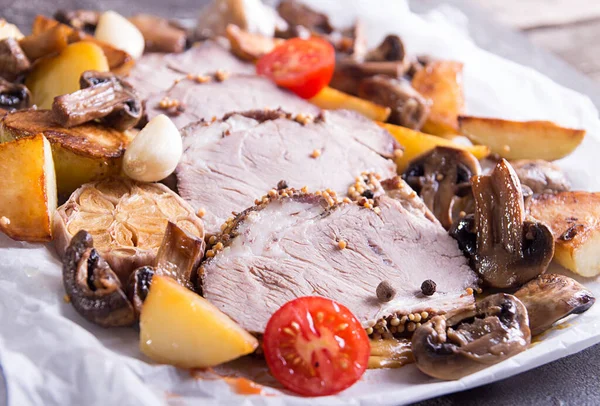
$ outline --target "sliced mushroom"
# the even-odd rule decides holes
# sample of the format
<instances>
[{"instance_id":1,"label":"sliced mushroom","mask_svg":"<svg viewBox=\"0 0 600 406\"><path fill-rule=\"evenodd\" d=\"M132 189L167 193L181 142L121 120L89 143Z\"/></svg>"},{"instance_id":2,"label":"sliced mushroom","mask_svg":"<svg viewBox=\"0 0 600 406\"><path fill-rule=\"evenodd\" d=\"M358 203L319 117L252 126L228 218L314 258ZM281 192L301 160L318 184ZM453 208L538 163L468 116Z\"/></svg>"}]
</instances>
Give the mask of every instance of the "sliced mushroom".
<instances>
[{"instance_id":1,"label":"sliced mushroom","mask_svg":"<svg viewBox=\"0 0 600 406\"><path fill-rule=\"evenodd\" d=\"M471 193L470 180L472 176L479 175L481 170L478 160L468 151L445 147L436 147L436 148L412 161L405 171L402 177L421 197L427 206L446 229L450 228L454 222L454 205L458 198L464 197Z\"/></svg>"},{"instance_id":2,"label":"sliced mushroom","mask_svg":"<svg viewBox=\"0 0 600 406\"><path fill-rule=\"evenodd\" d=\"M425 68L426 65L435 59L428 55L419 55L419 56L411 58L411 60L407 62L408 67L405 73L406 77L411 80L417 72Z\"/></svg>"},{"instance_id":3,"label":"sliced mushroom","mask_svg":"<svg viewBox=\"0 0 600 406\"><path fill-rule=\"evenodd\" d=\"M377 62L390 61L404 61L406 56L404 45L399 36L395 35L388 35L378 47L368 52L365 57L365 61L373 61Z\"/></svg>"},{"instance_id":4,"label":"sliced mushroom","mask_svg":"<svg viewBox=\"0 0 600 406\"><path fill-rule=\"evenodd\" d=\"M182 285L194 290L197 269L204 254L205 245L204 240L195 237L183 230L170 221L167 226L163 240L157 255L155 268L159 274L168 276L176 280Z\"/></svg>"},{"instance_id":5,"label":"sliced mushroom","mask_svg":"<svg viewBox=\"0 0 600 406\"><path fill-rule=\"evenodd\" d=\"M141 31L145 41L145 52L178 53L183 52L186 47L187 35L185 31L173 25L168 19L146 14L138 14L128 19Z\"/></svg>"},{"instance_id":6,"label":"sliced mushroom","mask_svg":"<svg viewBox=\"0 0 600 406\"><path fill-rule=\"evenodd\" d=\"M277 8L279 14L287 23L292 30L299 26L304 27L310 31L317 34L331 34L334 30L327 15L316 11L296 0L285 0L280 2ZM293 31L288 33L289 35L293 35Z\"/></svg>"},{"instance_id":7,"label":"sliced mushroom","mask_svg":"<svg viewBox=\"0 0 600 406\"><path fill-rule=\"evenodd\" d=\"M527 310L521 301L512 295L500 293L488 297L471 306L463 308L451 315L436 316L416 330L412 339L412 347L416 365L421 371L430 376L446 380L456 380L507 359L527 349L531 341Z\"/></svg>"},{"instance_id":8,"label":"sliced mushroom","mask_svg":"<svg viewBox=\"0 0 600 406\"><path fill-rule=\"evenodd\" d=\"M226 34L231 46L231 51L238 57L245 60L253 62L273 50L275 46L283 42L284 40L251 33L245 31L233 24L229 24L226 29Z\"/></svg>"},{"instance_id":9,"label":"sliced mushroom","mask_svg":"<svg viewBox=\"0 0 600 406\"><path fill-rule=\"evenodd\" d=\"M76 10L59 10L54 14L54 18L61 23L68 25L78 30L82 30L88 34L93 35L95 31L101 12L94 10L89 10L80 9Z\"/></svg>"},{"instance_id":10,"label":"sliced mushroom","mask_svg":"<svg viewBox=\"0 0 600 406\"><path fill-rule=\"evenodd\" d=\"M87 232L81 229L72 239L63 258L63 284L71 303L77 312L89 321L103 327L112 327L127 326L133 324L135 320L134 310L125 293L117 276L93 247L93 237Z\"/></svg>"},{"instance_id":11,"label":"sliced mushroom","mask_svg":"<svg viewBox=\"0 0 600 406\"><path fill-rule=\"evenodd\" d=\"M16 84L0 78L0 108L9 111L23 109L27 108L31 106L31 94L25 85Z\"/></svg>"},{"instance_id":12,"label":"sliced mushroom","mask_svg":"<svg viewBox=\"0 0 600 406\"><path fill-rule=\"evenodd\" d=\"M140 121L142 114L142 104L137 94L131 85L110 72L104 73L93 71L86 71L81 75L80 82L81 90L68 94L56 97L52 108L57 122L68 128L101 118L110 126L118 130L123 131L132 128Z\"/></svg>"},{"instance_id":13,"label":"sliced mushroom","mask_svg":"<svg viewBox=\"0 0 600 406\"><path fill-rule=\"evenodd\" d=\"M532 335L537 335L543 332L552 326L557 321L572 314L580 314L588 310L595 302L595 298L592 292L573 279L564 275L552 274L546 274L540 276L521 287L514 295L520 299L527 309L529 317L529 324Z\"/></svg>"},{"instance_id":14,"label":"sliced mushroom","mask_svg":"<svg viewBox=\"0 0 600 406\"><path fill-rule=\"evenodd\" d=\"M550 193L570 190L570 184L565 175L559 167L553 163L542 160L518 160L510 162L514 169L522 184L528 186L535 194L544 193Z\"/></svg>"},{"instance_id":15,"label":"sliced mushroom","mask_svg":"<svg viewBox=\"0 0 600 406\"><path fill-rule=\"evenodd\" d=\"M13 38L6 38L0 41L0 77L12 82L16 81L18 78L30 69L31 65L29 60L17 41Z\"/></svg>"},{"instance_id":16,"label":"sliced mushroom","mask_svg":"<svg viewBox=\"0 0 600 406\"><path fill-rule=\"evenodd\" d=\"M137 269L131 274L127 290L127 295L132 304L135 312L137 318L141 312L143 304L148 294L153 276L156 272L153 267L146 266Z\"/></svg>"},{"instance_id":17,"label":"sliced mushroom","mask_svg":"<svg viewBox=\"0 0 600 406\"><path fill-rule=\"evenodd\" d=\"M535 220L525 220L525 214L522 190L517 176L508 162L502 159L489 176L480 175L473 178L471 182L475 205L475 214L464 217L453 226L450 233L458 242L465 255L469 257L473 267L481 276L486 285L497 288L506 288L517 287L544 273L553 257L554 249L554 241L551 231L546 225Z\"/></svg>"},{"instance_id":18,"label":"sliced mushroom","mask_svg":"<svg viewBox=\"0 0 600 406\"><path fill-rule=\"evenodd\" d=\"M358 92L359 97L372 101L378 104L391 108L391 112L388 122L417 130L421 128L427 119L429 112L429 102L413 89L409 82L403 79L396 79L383 75L378 75L361 80Z\"/></svg>"}]
</instances>

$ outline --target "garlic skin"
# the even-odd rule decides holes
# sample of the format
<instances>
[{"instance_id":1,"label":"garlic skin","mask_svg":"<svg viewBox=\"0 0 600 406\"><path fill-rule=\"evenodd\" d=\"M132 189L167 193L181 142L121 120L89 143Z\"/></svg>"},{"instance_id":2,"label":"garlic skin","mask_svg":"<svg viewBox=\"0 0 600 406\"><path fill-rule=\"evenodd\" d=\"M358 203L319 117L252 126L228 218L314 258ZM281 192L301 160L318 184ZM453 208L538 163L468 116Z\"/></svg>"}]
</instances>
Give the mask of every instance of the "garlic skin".
<instances>
[{"instance_id":1,"label":"garlic skin","mask_svg":"<svg viewBox=\"0 0 600 406\"><path fill-rule=\"evenodd\" d=\"M123 159L123 170L126 175L132 179L144 182L157 182L167 177L174 171L182 156L183 149L181 136L179 131L172 121L166 116L161 114L150 120L147 124L135 137L126 150Z\"/></svg>"},{"instance_id":2,"label":"garlic skin","mask_svg":"<svg viewBox=\"0 0 600 406\"><path fill-rule=\"evenodd\" d=\"M130 54L134 59L138 59L143 54L145 43L144 37L137 27L124 17L113 11L105 11L99 18L95 33L96 38Z\"/></svg>"}]
</instances>

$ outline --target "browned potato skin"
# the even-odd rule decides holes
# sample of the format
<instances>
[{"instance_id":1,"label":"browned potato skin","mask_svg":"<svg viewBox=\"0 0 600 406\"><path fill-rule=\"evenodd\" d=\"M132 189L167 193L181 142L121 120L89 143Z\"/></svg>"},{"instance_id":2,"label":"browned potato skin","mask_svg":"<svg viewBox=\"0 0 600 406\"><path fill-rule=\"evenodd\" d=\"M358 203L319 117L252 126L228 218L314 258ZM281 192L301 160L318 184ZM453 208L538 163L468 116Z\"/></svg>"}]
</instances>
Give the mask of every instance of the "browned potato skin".
<instances>
[{"instance_id":1,"label":"browned potato skin","mask_svg":"<svg viewBox=\"0 0 600 406\"><path fill-rule=\"evenodd\" d=\"M94 123L88 123L68 129L62 127L54 123L52 117L52 112L47 110L30 111L17 111L7 115L0 121L0 142L4 142L31 137L37 134L44 134L52 146L59 194L67 196L84 183L120 174L122 157L126 147L131 140L128 134Z\"/></svg>"},{"instance_id":2,"label":"browned potato skin","mask_svg":"<svg viewBox=\"0 0 600 406\"><path fill-rule=\"evenodd\" d=\"M417 72L412 80L412 85L422 96L431 101L431 107L429 116L422 129L423 132L441 136L457 134L459 129L458 122L458 116L464 112L465 105L462 78L463 64L455 61L435 61L430 63L423 69Z\"/></svg>"},{"instance_id":3,"label":"browned potato skin","mask_svg":"<svg viewBox=\"0 0 600 406\"><path fill-rule=\"evenodd\" d=\"M585 130L567 128L561 127L552 122L546 121L512 121L499 119L467 116L459 116L460 132L475 143L489 146L493 153L510 160L527 159L539 159L551 161L563 158L573 152L582 141L585 135Z\"/></svg>"},{"instance_id":4,"label":"browned potato skin","mask_svg":"<svg viewBox=\"0 0 600 406\"><path fill-rule=\"evenodd\" d=\"M56 188L54 178L54 169L50 152L45 150L51 147L40 133L32 137L6 143L0 145L0 187L2 191L2 197L0 201L0 230L15 240L34 242L46 242L52 240L51 223L52 215L56 208Z\"/></svg>"},{"instance_id":5,"label":"browned potato skin","mask_svg":"<svg viewBox=\"0 0 600 406\"><path fill-rule=\"evenodd\" d=\"M592 254L600 250L600 243L597 242L600 237L600 193L596 193L576 191L577 192L564 192L553 194L544 194L534 197L531 201L529 207L530 215L551 227L555 240L555 253L554 260L564 267L578 274L585 276L594 276L600 273L600 254L595 261ZM582 254L584 247L586 251Z\"/></svg>"}]
</instances>

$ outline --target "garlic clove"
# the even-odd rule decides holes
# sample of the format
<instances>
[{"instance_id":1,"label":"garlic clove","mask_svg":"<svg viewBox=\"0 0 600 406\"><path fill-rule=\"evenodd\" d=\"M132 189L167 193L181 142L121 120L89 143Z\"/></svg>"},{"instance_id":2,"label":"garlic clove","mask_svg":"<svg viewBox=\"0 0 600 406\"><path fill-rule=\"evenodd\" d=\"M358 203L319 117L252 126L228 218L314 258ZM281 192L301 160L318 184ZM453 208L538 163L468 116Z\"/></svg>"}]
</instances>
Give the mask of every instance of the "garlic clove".
<instances>
[{"instance_id":1,"label":"garlic clove","mask_svg":"<svg viewBox=\"0 0 600 406\"><path fill-rule=\"evenodd\" d=\"M139 29L124 17L113 11L106 11L99 18L95 33L96 38L130 54L135 59L141 57L144 51L145 41L143 36Z\"/></svg>"},{"instance_id":2,"label":"garlic clove","mask_svg":"<svg viewBox=\"0 0 600 406\"><path fill-rule=\"evenodd\" d=\"M167 177L174 171L180 160L182 155L182 139L179 131L172 121L166 115L158 115L147 123L147 124L136 136L126 150L123 160L123 170L126 175L134 180L146 182L157 182Z\"/></svg>"},{"instance_id":3,"label":"garlic clove","mask_svg":"<svg viewBox=\"0 0 600 406\"><path fill-rule=\"evenodd\" d=\"M0 19L0 40L8 38L13 38L20 41L24 36L17 26L13 24L8 23L5 19Z\"/></svg>"}]
</instances>

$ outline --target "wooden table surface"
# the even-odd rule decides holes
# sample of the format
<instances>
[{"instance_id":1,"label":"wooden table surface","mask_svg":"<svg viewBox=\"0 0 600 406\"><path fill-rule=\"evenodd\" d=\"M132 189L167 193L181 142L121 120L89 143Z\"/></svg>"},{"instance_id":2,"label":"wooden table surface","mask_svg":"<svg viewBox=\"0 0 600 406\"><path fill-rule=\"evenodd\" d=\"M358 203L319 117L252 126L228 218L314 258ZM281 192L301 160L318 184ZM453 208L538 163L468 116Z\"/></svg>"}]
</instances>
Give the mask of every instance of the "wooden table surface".
<instances>
[{"instance_id":1,"label":"wooden table surface","mask_svg":"<svg viewBox=\"0 0 600 406\"><path fill-rule=\"evenodd\" d=\"M482 1L468 0L410 0L412 8L418 11L426 11L442 3L449 3L457 7L469 17L469 31L478 45L492 52L538 70L561 84L588 95L600 109L600 86L591 79L600 80L600 41L595 40L600 36L600 0L488 0ZM478 388L422 402L418 406L440 406L585 405L600 405L600 391L596 371L600 363L600 344L579 353L514 377ZM193 17L197 8L208 0L0 0L1 16L24 27L29 27L36 13L51 15L58 8L114 9L126 14L133 11L167 15L180 18ZM533 43L552 52L563 60L558 59L541 49L532 45L525 37L529 38ZM0 405L5 390L0 379ZM520 30L525 36L508 29L504 25ZM494 20L498 20L503 24L498 25ZM588 77L581 75L578 71L585 73Z\"/></svg>"}]
</instances>

